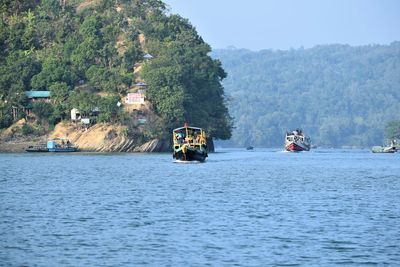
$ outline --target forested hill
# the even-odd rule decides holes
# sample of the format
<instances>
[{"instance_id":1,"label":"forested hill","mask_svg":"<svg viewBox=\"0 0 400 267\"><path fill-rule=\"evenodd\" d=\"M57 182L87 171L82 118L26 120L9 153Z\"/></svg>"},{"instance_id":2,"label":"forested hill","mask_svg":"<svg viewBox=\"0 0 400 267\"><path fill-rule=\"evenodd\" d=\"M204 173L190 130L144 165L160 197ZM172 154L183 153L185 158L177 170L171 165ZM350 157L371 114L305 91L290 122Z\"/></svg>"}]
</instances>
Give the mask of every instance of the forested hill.
<instances>
[{"instance_id":1,"label":"forested hill","mask_svg":"<svg viewBox=\"0 0 400 267\"><path fill-rule=\"evenodd\" d=\"M0 2L0 130L8 127L14 122L24 116L27 122L37 119L32 126L35 131L49 125L49 129L61 120L69 120L71 108L77 108L83 116L92 116L94 109L99 115L94 119L98 122L123 124L128 127L127 135L141 142L156 138L170 138L170 130L181 125L187 120L191 125L203 127L210 136L221 139L229 139L231 132L231 124L229 114L224 102L224 91L220 81L227 76L218 60L213 60L209 55L211 48L198 34L189 21L175 14L170 14L166 5L160 0L27 0L22 1L6 0ZM147 87L146 96L146 109L140 110L147 121L144 126L138 126L138 118L132 109L128 112L125 108L127 94L137 89L135 85L144 83ZM37 91L50 91L51 95L50 103L33 103L32 111L35 116L20 112L16 119L14 110L24 110L30 106L25 92L30 90ZM33 132L28 129L25 133Z\"/></svg>"},{"instance_id":2,"label":"forested hill","mask_svg":"<svg viewBox=\"0 0 400 267\"><path fill-rule=\"evenodd\" d=\"M346 45L329 45L319 46L309 49L300 49L285 51L264 50L257 52L240 49L226 49L213 51L213 57L221 60L223 67L228 72L228 77L223 83L227 94L230 98L229 109L234 119L235 127L231 141L233 145L242 146L250 144L258 146L283 146L285 130L301 128L311 137L314 144L324 146L368 146L382 143L384 135L384 126L388 121L400 119L400 42L395 42L389 45L378 45L354 47Z\"/></svg>"}]
</instances>

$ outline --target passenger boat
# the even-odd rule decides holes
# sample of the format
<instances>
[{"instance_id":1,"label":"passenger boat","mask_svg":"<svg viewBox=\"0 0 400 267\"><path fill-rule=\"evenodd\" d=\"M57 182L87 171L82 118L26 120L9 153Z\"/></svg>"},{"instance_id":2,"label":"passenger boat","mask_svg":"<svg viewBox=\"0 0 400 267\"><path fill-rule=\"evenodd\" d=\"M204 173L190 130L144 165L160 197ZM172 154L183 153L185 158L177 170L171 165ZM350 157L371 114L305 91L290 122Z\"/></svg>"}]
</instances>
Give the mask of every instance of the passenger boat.
<instances>
[{"instance_id":1,"label":"passenger boat","mask_svg":"<svg viewBox=\"0 0 400 267\"><path fill-rule=\"evenodd\" d=\"M393 139L390 143L390 145L382 147L383 146L373 146L372 148L372 152L375 153L393 153L397 152L396 141L394 140Z\"/></svg>"},{"instance_id":2,"label":"passenger boat","mask_svg":"<svg viewBox=\"0 0 400 267\"><path fill-rule=\"evenodd\" d=\"M74 145L67 139L63 138L55 138L47 141L47 147L49 152L74 152L78 151L78 148Z\"/></svg>"},{"instance_id":3,"label":"passenger boat","mask_svg":"<svg viewBox=\"0 0 400 267\"><path fill-rule=\"evenodd\" d=\"M296 129L295 131L289 132L286 133L285 142L285 147L286 151L296 152L305 151L309 151L311 147L311 145L310 138L306 136L305 135L301 129Z\"/></svg>"},{"instance_id":4,"label":"passenger boat","mask_svg":"<svg viewBox=\"0 0 400 267\"><path fill-rule=\"evenodd\" d=\"M74 145L67 139L63 138L53 138L55 139L50 139L45 143L40 143L36 145L29 146L29 147L25 149L27 153L28 152L74 152L78 151L78 148Z\"/></svg>"},{"instance_id":5,"label":"passenger boat","mask_svg":"<svg viewBox=\"0 0 400 267\"><path fill-rule=\"evenodd\" d=\"M208 155L206 140L206 133L202 128L187 126L186 122L184 127L177 128L173 130L173 156L176 160L185 161L197 161L204 162Z\"/></svg>"}]
</instances>

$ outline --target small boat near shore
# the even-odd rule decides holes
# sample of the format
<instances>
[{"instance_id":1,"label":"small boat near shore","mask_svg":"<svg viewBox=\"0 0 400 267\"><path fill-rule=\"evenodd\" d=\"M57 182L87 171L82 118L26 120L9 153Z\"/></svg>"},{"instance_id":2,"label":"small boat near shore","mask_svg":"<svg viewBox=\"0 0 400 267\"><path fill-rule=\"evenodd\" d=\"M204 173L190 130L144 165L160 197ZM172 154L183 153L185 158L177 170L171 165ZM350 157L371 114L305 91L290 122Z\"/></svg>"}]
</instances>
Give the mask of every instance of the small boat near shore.
<instances>
[{"instance_id":1,"label":"small boat near shore","mask_svg":"<svg viewBox=\"0 0 400 267\"><path fill-rule=\"evenodd\" d=\"M48 149L46 143L40 143L36 145L27 146L29 147L24 150L27 152L48 152Z\"/></svg>"},{"instance_id":2,"label":"small boat near shore","mask_svg":"<svg viewBox=\"0 0 400 267\"><path fill-rule=\"evenodd\" d=\"M47 141L47 147L50 153L51 152L74 152L78 151L78 148L69 141L68 139L64 138L55 138Z\"/></svg>"},{"instance_id":3,"label":"small boat near shore","mask_svg":"<svg viewBox=\"0 0 400 267\"><path fill-rule=\"evenodd\" d=\"M297 129L291 132L286 132L285 141L285 150L288 151L292 152L309 151L311 147L311 143L310 138L305 135L301 129Z\"/></svg>"},{"instance_id":4,"label":"small boat near shore","mask_svg":"<svg viewBox=\"0 0 400 267\"><path fill-rule=\"evenodd\" d=\"M187 126L186 122L184 127L177 128L173 130L173 157L178 161L195 161L204 162L208 155L206 140L206 133L202 128Z\"/></svg>"},{"instance_id":5,"label":"small boat near shore","mask_svg":"<svg viewBox=\"0 0 400 267\"><path fill-rule=\"evenodd\" d=\"M53 138L55 139L50 139L45 143L40 143L36 145L30 146L26 149L26 152L74 152L78 151L78 148L69 141L68 139L64 138Z\"/></svg>"},{"instance_id":6,"label":"small boat near shore","mask_svg":"<svg viewBox=\"0 0 400 267\"><path fill-rule=\"evenodd\" d=\"M391 140L390 145L386 146L373 146L371 150L372 150L373 153L393 153L397 152L396 140Z\"/></svg>"}]
</instances>

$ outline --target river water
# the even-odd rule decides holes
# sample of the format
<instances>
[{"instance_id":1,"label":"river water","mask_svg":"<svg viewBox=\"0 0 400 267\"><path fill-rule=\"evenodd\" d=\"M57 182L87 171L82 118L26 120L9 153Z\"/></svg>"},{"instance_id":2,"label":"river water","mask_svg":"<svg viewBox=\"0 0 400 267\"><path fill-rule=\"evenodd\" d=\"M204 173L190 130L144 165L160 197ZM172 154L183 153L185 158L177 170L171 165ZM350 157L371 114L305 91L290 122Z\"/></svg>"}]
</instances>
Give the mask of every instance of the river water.
<instances>
[{"instance_id":1,"label":"river water","mask_svg":"<svg viewBox=\"0 0 400 267\"><path fill-rule=\"evenodd\" d=\"M220 149L217 153L211 154L205 163L189 164L174 163L171 154L0 154L0 266L302 266L361 266L365 265L400 266L400 154L373 154L366 150L318 150L302 153L286 153L271 149L253 151Z\"/></svg>"}]
</instances>

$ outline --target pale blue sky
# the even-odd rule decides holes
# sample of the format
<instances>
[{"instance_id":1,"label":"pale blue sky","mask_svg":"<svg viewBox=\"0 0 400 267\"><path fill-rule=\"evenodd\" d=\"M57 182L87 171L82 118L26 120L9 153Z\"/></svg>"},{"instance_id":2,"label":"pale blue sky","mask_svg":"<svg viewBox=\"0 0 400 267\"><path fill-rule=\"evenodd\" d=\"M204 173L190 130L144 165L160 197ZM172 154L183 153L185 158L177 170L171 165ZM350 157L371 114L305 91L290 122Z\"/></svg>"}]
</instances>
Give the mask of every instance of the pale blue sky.
<instances>
[{"instance_id":1,"label":"pale blue sky","mask_svg":"<svg viewBox=\"0 0 400 267\"><path fill-rule=\"evenodd\" d=\"M268 49L286 49L303 47L308 48L320 44L328 44L335 43L355 45L378 44L386 44L400 40L400 0L253 0L165 0L171 9L171 13L177 13L189 20L206 42L214 48L225 48L231 45L240 48L245 48L253 50Z\"/></svg>"}]
</instances>

